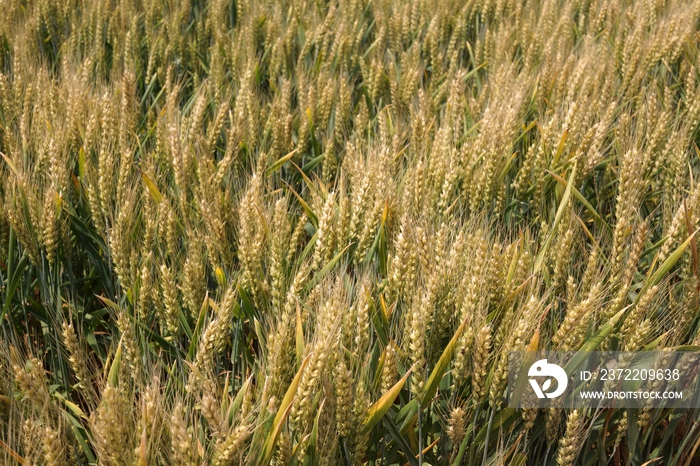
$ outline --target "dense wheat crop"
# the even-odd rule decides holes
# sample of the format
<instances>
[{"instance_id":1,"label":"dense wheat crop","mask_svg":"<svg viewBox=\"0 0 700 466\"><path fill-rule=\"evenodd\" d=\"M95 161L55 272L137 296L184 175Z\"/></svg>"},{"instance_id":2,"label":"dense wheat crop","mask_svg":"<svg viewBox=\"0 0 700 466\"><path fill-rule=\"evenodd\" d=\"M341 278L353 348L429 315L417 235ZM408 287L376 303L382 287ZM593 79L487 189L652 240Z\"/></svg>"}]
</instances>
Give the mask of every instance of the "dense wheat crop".
<instances>
[{"instance_id":1,"label":"dense wheat crop","mask_svg":"<svg viewBox=\"0 0 700 466\"><path fill-rule=\"evenodd\" d=\"M459 465L644 464L686 465L700 449L700 416L695 410L607 410L511 409L506 400L508 353L515 350L652 349L699 345L700 271L695 233L700 227L700 161L698 157L700 4L697 0L318 0L0 0L0 463L11 465Z\"/></svg>"}]
</instances>

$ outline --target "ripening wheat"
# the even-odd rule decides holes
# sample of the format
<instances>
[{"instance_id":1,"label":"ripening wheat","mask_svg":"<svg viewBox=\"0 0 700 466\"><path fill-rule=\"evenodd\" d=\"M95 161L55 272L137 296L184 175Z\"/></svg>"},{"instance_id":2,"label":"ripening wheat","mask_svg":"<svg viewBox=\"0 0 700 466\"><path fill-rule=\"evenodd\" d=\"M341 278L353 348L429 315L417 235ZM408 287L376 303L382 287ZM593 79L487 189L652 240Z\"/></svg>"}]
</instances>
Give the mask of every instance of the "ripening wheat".
<instances>
[{"instance_id":1,"label":"ripening wheat","mask_svg":"<svg viewBox=\"0 0 700 466\"><path fill-rule=\"evenodd\" d=\"M532 348L577 351L605 324L614 323L600 347L621 350L699 345L700 270L694 233L700 228L700 79L700 0L405 0L181 0L0 0L0 463L10 465L489 465L640 464L657 457L660 464L690 464L700 442L696 411L509 409L506 402L508 352Z\"/></svg>"}]
</instances>

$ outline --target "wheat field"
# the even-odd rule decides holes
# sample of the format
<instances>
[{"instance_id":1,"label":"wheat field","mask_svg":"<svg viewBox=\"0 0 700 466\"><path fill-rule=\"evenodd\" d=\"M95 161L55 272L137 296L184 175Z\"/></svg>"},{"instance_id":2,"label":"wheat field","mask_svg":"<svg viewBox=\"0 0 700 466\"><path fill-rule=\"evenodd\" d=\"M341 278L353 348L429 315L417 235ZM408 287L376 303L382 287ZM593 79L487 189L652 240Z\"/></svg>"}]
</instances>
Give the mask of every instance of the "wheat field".
<instances>
[{"instance_id":1,"label":"wheat field","mask_svg":"<svg viewBox=\"0 0 700 466\"><path fill-rule=\"evenodd\" d=\"M0 463L4 465L280 465L692 465L700 454L700 413L693 409L516 409L507 407L508 355L511 351L605 349L629 351L699 347L700 272L695 234L700 226L699 0L0 0Z\"/></svg>"}]
</instances>

